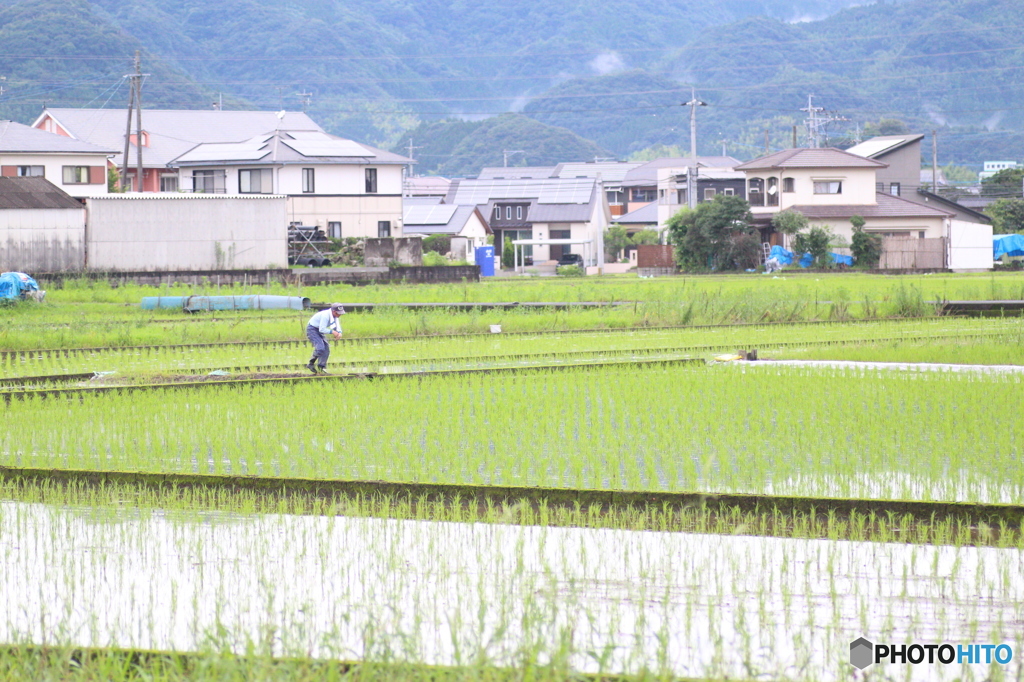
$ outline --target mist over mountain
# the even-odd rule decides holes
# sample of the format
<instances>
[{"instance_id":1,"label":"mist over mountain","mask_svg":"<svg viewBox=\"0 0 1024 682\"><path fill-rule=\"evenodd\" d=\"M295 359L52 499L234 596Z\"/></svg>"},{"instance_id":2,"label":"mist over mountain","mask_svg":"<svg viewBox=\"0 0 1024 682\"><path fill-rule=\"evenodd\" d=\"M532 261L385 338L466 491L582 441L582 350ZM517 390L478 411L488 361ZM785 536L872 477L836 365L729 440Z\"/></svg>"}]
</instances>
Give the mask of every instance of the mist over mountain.
<instances>
[{"instance_id":1,"label":"mist over mountain","mask_svg":"<svg viewBox=\"0 0 1024 682\"><path fill-rule=\"evenodd\" d=\"M151 0L0 0L0 84L0 116L30 123L43 105L123 107L128 96L125 80L135 49L142 50L145 106L167 108L207 107L222 101L225 108L304 109L331 132L385 147L430 144L422 135L454 130L451 124L429 127L451 117L473 122L516 110L544 126L510 125L536 147L528 153L539 160L554 148L623 156L658 143L688 146L690 86L709 104L698 111L700 151L749 158L768 148L790 146L794 124L802 141L808 96L839 118L824 129L829 142L851 141L865 124L891 118L903 120L915 131L939 130L941 162L980 163L982 158L1024 158L1021 73L1024 5L1016 0L912 0L866 4L853 0L708 0L703 3L666 3L649 0L623 0L617 3L520 1L511 6L491 0L345 0L234 0L161 3ZM466 156L453 145L434 148L422 167L455 173L485 159ZM510 118L477 128L507 139ZM481 132L484 143L469 145L492 161L501 149L482 149L496 140Z\"/></svg>"}]
</instances>

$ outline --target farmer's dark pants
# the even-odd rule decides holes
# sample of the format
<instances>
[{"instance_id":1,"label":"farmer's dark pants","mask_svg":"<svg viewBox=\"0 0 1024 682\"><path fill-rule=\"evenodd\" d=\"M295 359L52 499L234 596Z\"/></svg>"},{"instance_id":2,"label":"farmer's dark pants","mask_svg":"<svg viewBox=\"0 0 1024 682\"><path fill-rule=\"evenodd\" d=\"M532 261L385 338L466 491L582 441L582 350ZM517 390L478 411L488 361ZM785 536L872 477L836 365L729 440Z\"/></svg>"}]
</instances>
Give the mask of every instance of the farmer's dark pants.
<instances>
[{"instance_id":1,"label":"farmer's dark pants","mask_svg":"<svg viewBox=\"0 0 1024 682\"><path fill-rule=\"evenodd\" d=\"M313 354L310 363L316 362L321 368L325 368L330 354L329 345L320 332L315 326L308 325L306 329L306 335L313 346Z\"/></svg>"}]
</instances>

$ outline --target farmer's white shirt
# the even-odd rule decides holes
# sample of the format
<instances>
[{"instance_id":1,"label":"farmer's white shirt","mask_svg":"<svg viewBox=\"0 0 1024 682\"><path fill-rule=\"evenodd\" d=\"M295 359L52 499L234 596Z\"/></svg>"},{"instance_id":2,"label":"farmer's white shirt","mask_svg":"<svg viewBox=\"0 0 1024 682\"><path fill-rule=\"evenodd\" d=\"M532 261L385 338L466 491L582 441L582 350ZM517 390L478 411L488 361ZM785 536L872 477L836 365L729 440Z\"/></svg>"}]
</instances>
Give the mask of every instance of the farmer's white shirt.
<instances>
[{"instance_id":1,"label":"farmer's white shirt","mask_svg":"<svg viewBox=\"0 0 1024 682\"><path fill-rule=\"evenodd\" d=\"M341 333L341 327L339 322L339 318L335 318L330 309L325 309L313 315L309 320L308 325L317 328L322 335L327 335L334 331Z\"/></svg>"}]
</instances>

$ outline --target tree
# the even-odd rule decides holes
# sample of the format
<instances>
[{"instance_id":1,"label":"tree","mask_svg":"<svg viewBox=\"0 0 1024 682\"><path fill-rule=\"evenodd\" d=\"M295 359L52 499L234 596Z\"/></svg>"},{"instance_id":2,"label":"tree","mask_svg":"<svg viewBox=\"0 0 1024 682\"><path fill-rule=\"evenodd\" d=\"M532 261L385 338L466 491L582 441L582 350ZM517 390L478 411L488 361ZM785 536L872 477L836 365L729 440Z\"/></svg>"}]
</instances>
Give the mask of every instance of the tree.
<instances>
[{"instance_id":1,"label":"tree","mask_svg":"<svg viewBox=\"0 0 1024 682\"><path fill-rule=\"evenodd\" d=\"M970 168L951 163L941 167L942 173L948 182L959 183L976 183L978 179L978 174Z\"/></svg>"},{"instance_id":2,"label":"tree","mask_svg":"<svg viewBox=\"0 0 1024 682\"><path fill-rule=\"evenodd\" d=\"M881 238L876 235L869 234L862 229L866 221L860 215L854 215L849 219L853 226L853 235L851 241L851 252L857 265L872 268L878 265L881 253Z\"/></svg>"},{"instance_id":3,"label":"tree","mask_svg":"<svg viewBox=\"0 0 1024 682\"><path fill-rule=\"evenodd\" d=\"M630 241L629 236L625 228L620 225L613 225L606 230L604 237L604 247L606 260L610 262L616 262L620 252L629 245Z\"/></svg>"},{"instance_id":4,"label":"tree","mask_svg":"<svg viewBox=\"0 0 1024 682\"><path fill-rule=\"evenodd\" d=\"M707 269L719 270L738 269L756 266L759 260L758 241L754 230L749 226L752 218L747 201L739 196L717 195L713 201L700 203L695 209L683 208L668 220L669 242L675 246L676 259L681 268L694 270Z\"/></svg>"},{"instance_id":5,"label":"tree","mask_svg":"<svg viewBox=\"0 0 1024 682\"><path fill-rule=\"evenodd\" d=\"M830 253L830 246L833 236L827 227L815 226L805 233L797 234L794 239L794 250L799 254L810 253L814 260L813 265L820 268L830 268L833 264Z\"/></svg>"},{"instance_id":6,"label":"tree","mask_svg":"<svg viewBox=\"0 0 1024 682\"><path fill-rule=\"evenodd\" d=\"M434 234L423 239L422 247L424 252L435 252L444 255L451 251L451 236L443 234Z\"/></svg>"},{"instance_id":7,"label":"tree","mask_svg":"<svg viewBox=\"0 0 1024 682\"><path fill-rule=\"evenodd\" d=\"M642 245L655 245L660 243L661 235L657 230L645 229L637 232L630 236L630 243L637 246Z\"/></svg>"},{"instance_id":8,"label":"tree","mask_svg":"<svg viewBox=\"0 0 1024 682\"><path fill-rule=\"evenodd\" d=\"M513 268L515 265L515 261L514 248L510 237L505 237L501 254L501 263L503 268Z\"/></svg>"},{"instance_id":9,"label":"tree","mask_svg":"<svg viewBox=\"0 0 1024 682\"><path fill-rule=\"evenodd\" d=\"M907 124L901 120L892 118L881 118L879 121L866 123L864 127L864 135L869 136L901 135L908 134L912 131Z\"/></svg>"},{"instance_id":10,"label":"tree","mask_svg":"<svg viewBox=\"0 0 1024 682\"><path fill-rule=\"evenodd\" d=\"M999 199L991 204L985 209L985 213L992 218L993 232L997 234L1019 233L1024 234L1024 200L1018 199Z\"/></svg>"},{"instance_id":11,"label":"tree","mask_svg":"<svg viewBox=\"0 0 1024 682\"><path fill-rule=\"evenodd\" d=\"M1016 196L1020 195L1024 186L1024 167L1019 168L1009 168L999 171L990 177L986 178L982 180L982 194L987 195Z\"/></svg>"},{"instance_id":12,"label":"tree","mask_svg":"<svg viewBox=\"0 0 1024 682\"><path fill-rule=\"evenodd\" d=\"M795 210L787 209L774 215L771 221L773 227L776 231L786 235L794 235L803 230L808 226L807 218L802 214Z\"/></svg>"}]
</instances>

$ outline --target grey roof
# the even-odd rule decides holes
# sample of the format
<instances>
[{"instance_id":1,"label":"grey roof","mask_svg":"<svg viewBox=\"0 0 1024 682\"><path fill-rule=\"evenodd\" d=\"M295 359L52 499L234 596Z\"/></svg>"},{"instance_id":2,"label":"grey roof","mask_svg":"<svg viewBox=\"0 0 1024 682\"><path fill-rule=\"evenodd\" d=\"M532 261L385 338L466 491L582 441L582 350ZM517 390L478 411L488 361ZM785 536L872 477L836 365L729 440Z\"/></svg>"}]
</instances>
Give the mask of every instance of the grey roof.
<instances>
[{"instance_id":1,"label":"grey roof","mask_svg":"<svg viewBox=\"0 0 1024 682\"><path fill-rule=\"evenodd\" d=\"M465 228L469 220L477 211L477 207L469 205L461 206L442 205L430 207L420 206L411 206L405 208L403 219L403 233L434 234L448 234L457 235ZM451 209L444 214L448 217L445 222L438 222L437 218L440 214L435 211L432 218L427 216L427 222L419 222L422 218L420 209L424 208L437 209ZM481 216L479 217L486 230L490 234L490 229L485 219Z\"/></svg>"},{"instance_id":2,"label":"grey roof","mask_svg":"<svg viewBox=\"0 0 1024 682\"><path fill-rule=\"evenodd\" d=\"M350 164L399 165L413 162L409 158L361 144L320 131L302 131L276 130L239 142L199 144L167 164L176 167L185 167L231 164L235 165L256 164Z\"/></svg>"},{"instance_id":3,"label":"grey roof","mask_svg":"<svg viewBox=\"0 0 1024 682\"><path fill-rule=\"evenodd\" d=\"M690 156L679 158L666 158L656 159L638 166L627 172L622 182L623 186L631 187L642 186L652 186L657 184L658 170L664 168L681 168L688 167L691 162ZM740 160L727 156L697 156L696 161L698 167L706 167L726 169L731 169L740 164Z\"/></svg>"},{"instance_id":4,"label":"grey roof","mask_svg":"<svg viewBox=\"0 0 1024 682\"><path fill-rule=\"evenodd\" d=\"M991 218L985 214L970 207L964 205L931 192L919 187L916 193L927 201L933 201L942 205L956 212L963 212L969 217L981 222L987 223L991 222Z\"/></svg>"},{"instance_id":5,"label":"grey roof","mask_svg":"<svg viewBox=\"0 0 1024 682\"><path fill-rule=\"evenodd\" d=\"M885 168L888 164L834 148L795 148L781 151L735 166L735 170L765 170L789 168Z\"/></svg>"},{"instance_id":6,"label":"grey roof","mask_svg":"<svg viewBox=\"0 0 1024 682\"><path fill-rule=\"evenodd\" d=\"M84 209L83 204L78 200L73 198L61 189L42 177L0 177L0 209Z\"/></svg>"},{"instance_id":7,"label":"grey roof","mask_svg":"<svg viewBox=\"0 0 1024 682\"><path fill-rule=\"evenodd\" d=\"M587 222L591 220L593 213L592 204L538 204L531 207L527 217L530 223Z\"/></svg>"},{"instance_id":8,"label":"grey roof","mask_svg":"<svg viewBox=\"0 0 1024 682\"><path fill-rule=\"evenodd\" d=\"M433 205L442 204L444 197L431 195L425 195L423 196L407 196L403 197L403 206L416 205Z\"/></svg>"},{"instance_id":9,"label":"grey roof","mask_svg":"<svg viewBox=\"0 0 1024 682\"><path fill-rule=\"evenodd\" d=\"M652 202L626 214L613 218L613 222L619 224L651 224L655 225L658 224L658 204Z\"/></svg>"},{"instance_id":10,"label":"grey roof","mask_svg":"<svg viewBox=\"0 0 1024 682\"><path fill-rule=\"evenodd\" d=\"M921 184L931 185L933 181L932 178L932 169L930 168L920 170L919 180ZM937 175L939 185L948 185L946 177L945 179L944 171L939 167Z\"/></svg>"},{"instance_id":11,"label":"grey roof","mask_svg":"<svg viewBox=\"0 0 1024 682\"><path fill-rule=\"evenodd\" d=\"M924 134L912 134L908 135L877 136L870 138L847 149L846 152L869 158L876 159L903 147L923 139Z\"/></svg>"},{"instance_id":12,"label":"grey roof","mask_svg":"<svg viewBox=\"0 0 1024 682\"><path fill-rule=\"evenodd\" d=\"M482 180L489 179L520 179L524 178L531 179L547 178L551 177L556 167L547 167L525 166L523 167L486 167L482 169L477 178Z\"/></svg>"},{"instance_id":13,"label":"grey roof","mask_svg":"<svg viewBox=\"0 0 1024 682\"><path fill-rule=\"evenodd\" d=\"M810 219L822 219L847 218L857 215L867 218L912 217L934 218L939 217L949 217L955 215L952 211L939 210L885 193L876 193L877 205L835 205L813 206L793 206L792 210L797 211Z\"/></svg>"},{"instance_id":14,"label":"grey roof","mask_svg":"<svg viewBox=\"0 0 1024 682\"><path fill-rule=\"evenodd\" d=\"M303 112L288 112L279 120L277 112L262 111L180 110L142 109L142 127L149 137L149 145L142 148L144 167L164 167L172 160L201 143L218 142L239 142L276 129L316 131L323 130ZM38 117L37 122L48 114L75 138L123 153L126 119L124 109L96 109L48 108ZM130 146L130 159L134 165L136 156L135 145Z\"/></svg>"},{"instance_id":15,"label":"grey roof","mask_svg":"<svg viewBox=\"0 0 1024 682\"><path fill-rule=\"evenodd\" d=\"M581 162L577 163L563 163L556 165L551 177L570 178L584 177L595 178L600 176L604 183L618 183L623 181L627 173L643 164L636 162L632 163L626 162Z\"/></svg>"},{"instance_id":16,"label":"grey roof","mask_svg":"<svg viewBox=\"0 0 1024 682\"><path fill-rule=\"evenodd\" d=\"M727 168L708 168L698 167L696 175L697 180L745 180L746 174L742 171L738 171ZM685 179L688 174L688 168L680 170L683 171L675 177Z\"/></svg>"},{"instance_id":17,"label":"grey roof","mask_svg":"<svg viewBox=\"0 0 1024 682\"><path fill-rule=\"evenodd\" d=\"M538 204L587 204L592 201L597 183L595 179L588 178L578 179L546 178L542 179L466 179L453 181L444 203L463 205L483 205L493 200L535 199Z\"/></svg>"},{"instance_id":18,"label":"grey roof","mask_svg":"<svg viewBox=\"0 0 1024 682\"><path fill-rule=\"evenodd\" d=\"M101 154L107 156L115 153L114 149L51 133L8 120L0 120L0 152L7 153Z\"/></svg>"},{"instance_id":19,"label":"grey roof","mask_svg":"<svg viewBox=\"0 0 1024 682\"><path fill-rule=\"evenodd\" d=\"M439 176L419 176L415 177L406 178L405 183L405 189L407 194L414 196L444 196L447 192L448 188L451 184L451 180L447 178Z\"/></svg>"}]
</instances>

